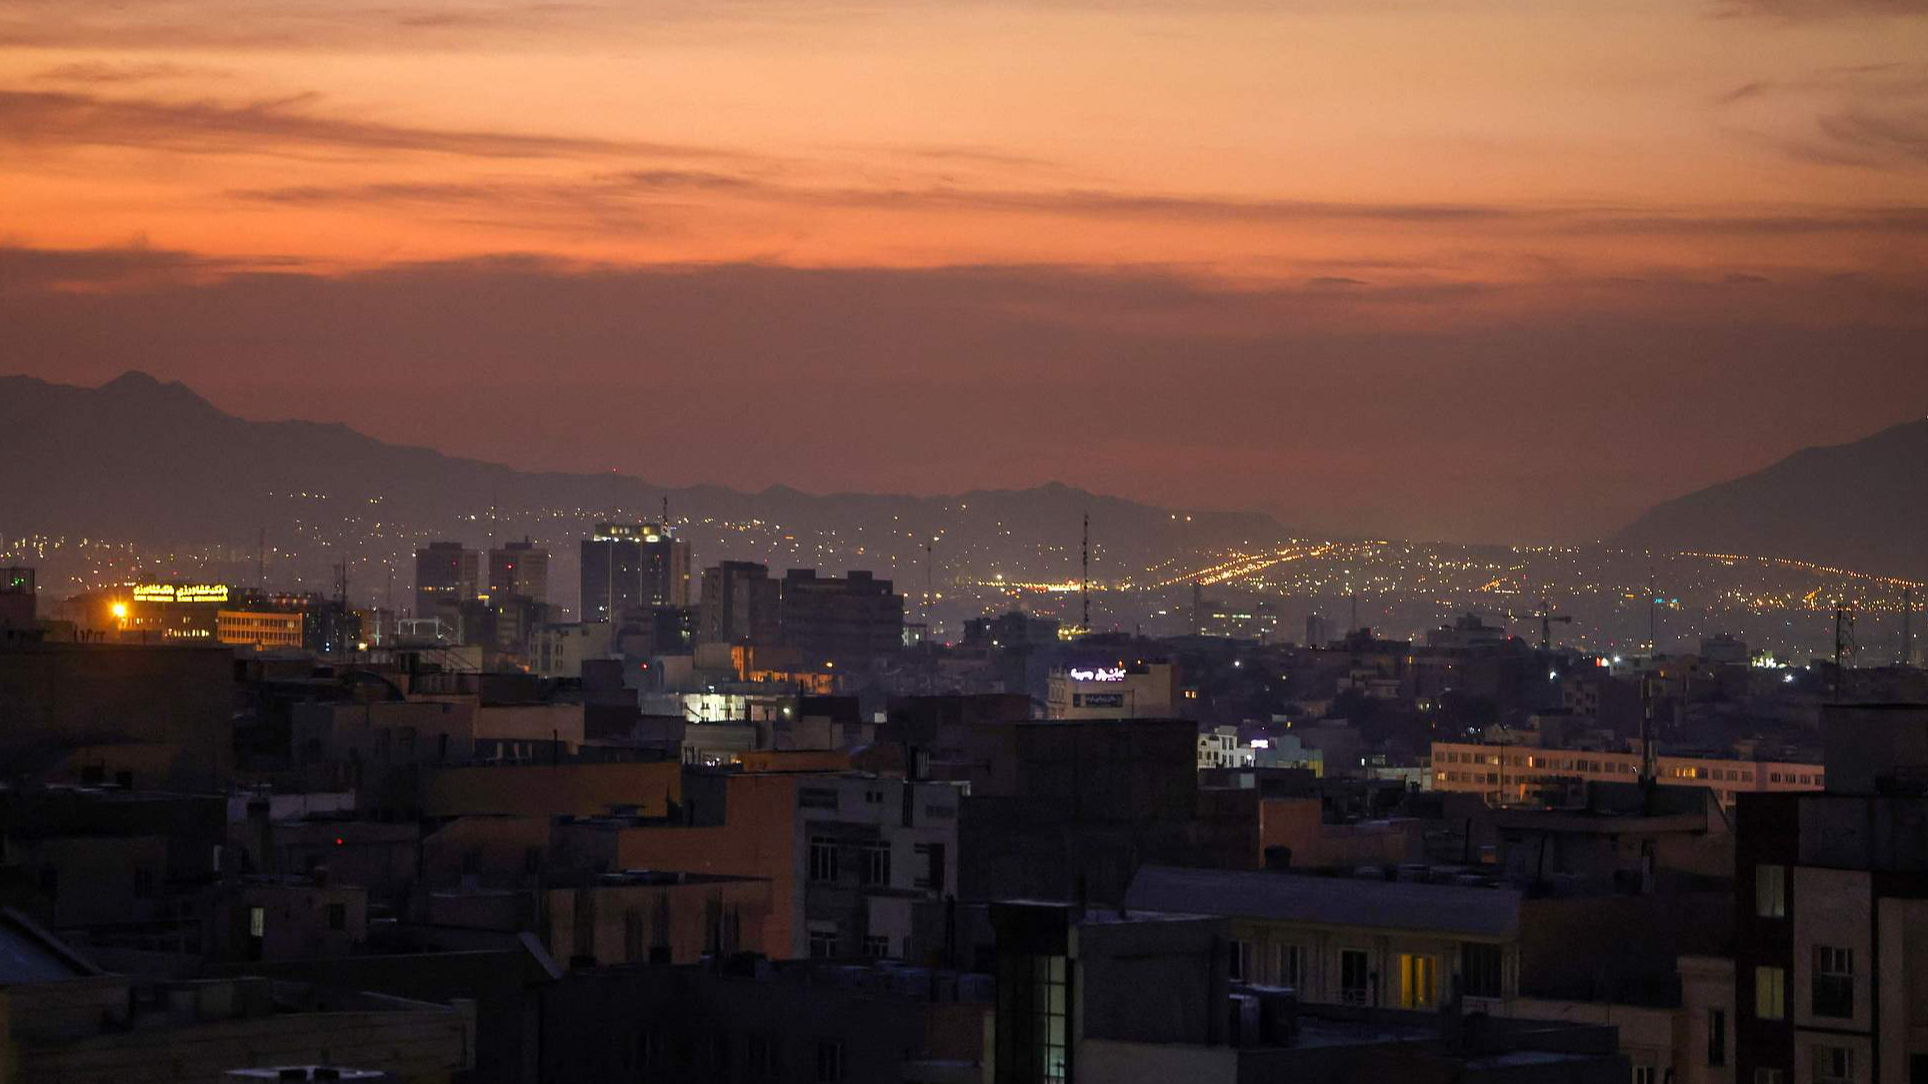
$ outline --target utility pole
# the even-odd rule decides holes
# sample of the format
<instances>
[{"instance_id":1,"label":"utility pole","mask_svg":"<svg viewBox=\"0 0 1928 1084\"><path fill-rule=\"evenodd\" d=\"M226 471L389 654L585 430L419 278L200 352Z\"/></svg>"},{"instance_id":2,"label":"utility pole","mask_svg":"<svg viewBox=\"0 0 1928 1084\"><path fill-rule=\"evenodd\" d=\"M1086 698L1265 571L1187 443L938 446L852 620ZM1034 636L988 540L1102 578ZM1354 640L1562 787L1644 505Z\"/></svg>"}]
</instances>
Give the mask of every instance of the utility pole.
<instances>
[{"instance_id":1,"label":"utility pole","mask_svg":"<svg viewBox=\"0 0 1928 1084\"><path fill-rule=\"evenodd\" d=\"M1855 617L1848 606L1839 606L1835 613L1834 671L1834 685L1833 694L1835 702L1840 703L1843 699L1845 683L1845 668L1851 665L1855 651L1853 626Z\"/></svg>"},{"instance_id":2,"label":"utility pole","mask_svg":"<svg viewBox=\"0 0 1928 1084\"><path fill-rule=\"evenodd\" d=\"M1655 584L1652 566L1650 566L1649 575L1649 631L1648 652L1650 656L1658 655L1657 626L1657 617L1659 598Z\"/></svg>"},{"instance_id":3,"label":"utility pole","mask_svg":"<svg viewBox=\"0 0 1928 1084\"><path fill-rule=\"evenodd\" d=\"M1904 585L1903 592L1901 639L1899 658L1899 666L1908 667L1913 666L1912 625L1912 585Z\"/></svg>"}]
</instances>

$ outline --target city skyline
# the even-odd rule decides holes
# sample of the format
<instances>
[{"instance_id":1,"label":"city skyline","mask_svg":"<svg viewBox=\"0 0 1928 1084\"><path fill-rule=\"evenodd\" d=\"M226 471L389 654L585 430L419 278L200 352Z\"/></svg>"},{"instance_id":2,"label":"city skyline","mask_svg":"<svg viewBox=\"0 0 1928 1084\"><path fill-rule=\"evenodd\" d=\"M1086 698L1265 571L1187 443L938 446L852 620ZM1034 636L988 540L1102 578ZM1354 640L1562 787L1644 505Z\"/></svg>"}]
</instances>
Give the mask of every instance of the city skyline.
<instances>
[{"instance_id":1,"label":"city skyline","mask_svg":"<svg viewBox=\"0 0 1928 1084\"><path fill-rule=\"evenodd\" d=\"M1303 528L1465 541L1600 538L1656 502L1753 469L1801 447L1850 440L1928 412L1928 374L1914 360L1928 321L1928 167L1920 152L1928 20L1911 4L1506 5L984 4L882 8L797 2L652 9L416 2L389 8L35 5L0 19L0 172L13 198L0 214L0 317L14 330L6 370L94 384L134 367L182 380L243 417L342 420L373 436L536 469L619 471L664 483L932 494L1063 481L1158 504L1261 510ZM732 440L703 439L728 389Z\"/></svg>"}]
</instances>

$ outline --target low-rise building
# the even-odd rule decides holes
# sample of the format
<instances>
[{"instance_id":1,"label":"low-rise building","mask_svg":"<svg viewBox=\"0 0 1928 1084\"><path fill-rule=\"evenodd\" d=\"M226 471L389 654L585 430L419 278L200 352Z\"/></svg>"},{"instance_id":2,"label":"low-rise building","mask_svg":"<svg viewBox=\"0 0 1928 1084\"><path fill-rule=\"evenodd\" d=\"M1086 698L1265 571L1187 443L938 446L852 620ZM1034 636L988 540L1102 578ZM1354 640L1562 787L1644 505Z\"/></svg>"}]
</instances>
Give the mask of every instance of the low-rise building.
<instances>
[{"instance_id":1,"label":"low-rise building","mask_svg":"<svg viewBox=\"0 0 1928 1084\"><path fill-rule=\"evenodd\" d=\"M1587 782L1633 782L1641 776L1644 759L1639 751L1546 748L1528 744L1434 742L1431 748L1432 788L1439 791L1480 794L1491 804L1545 804L1555 798L1560 805L1582 793ZM1826 772L1821 763L1749 760L1732 757L1659 753L1654 758L1655 781L1664 786L1702 786L1715 792L1723 806L1731 806L1741 793L1815 791L1824 788Z\"/></svg>"}]
</instances>

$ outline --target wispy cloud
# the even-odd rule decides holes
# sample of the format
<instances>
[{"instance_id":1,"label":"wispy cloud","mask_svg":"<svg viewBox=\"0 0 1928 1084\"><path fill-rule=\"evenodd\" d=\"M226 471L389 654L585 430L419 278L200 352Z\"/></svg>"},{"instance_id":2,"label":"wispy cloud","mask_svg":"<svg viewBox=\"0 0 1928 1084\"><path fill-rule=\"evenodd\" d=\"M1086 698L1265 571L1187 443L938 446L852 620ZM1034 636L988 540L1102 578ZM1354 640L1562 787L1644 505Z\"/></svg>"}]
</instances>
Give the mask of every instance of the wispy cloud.
<instances>
[{"instance_id":1,"label":"wispy cloud","mask_svg":"<svg viewBox=\"0 0 1928 1084\"><path fill-rule=\"evenodd\" d=\"M160 61L76 61L53 66L37 72L33 77L36 81L96 85L128 84L178 79L228 79L231 74L217 68Z\"/></svg>"},{"instance_id":2,"label":"wispy cloud","mask_svg":"<svg viewBox=\"0 0 1928 1084\"><path fill-rule=\"evenodd\" d=\"M315 110L323 98L313 93L236 103L207 100L184 101L107 97L75 92L0 90L0 143L46 148L67 145L110 145L195 153L295 155L413 152L481 158L513 159L642 156L701 158L729 157L730 153L716 148L628 141L586 136L418 126L330 115Z\"/></svg>"},{"instance_id":3,"label":"wispy cloud","mask_svg":"<svg viewBox=\"0 0 1928 1084\"><path fill-rule=\"evenodd\" d=\"M1717 9L1718 14L1730 17L1764 17L1795 21L1881 16L1928 16L1928 0L1723 0Z\"/></svg>"}]
</instances>

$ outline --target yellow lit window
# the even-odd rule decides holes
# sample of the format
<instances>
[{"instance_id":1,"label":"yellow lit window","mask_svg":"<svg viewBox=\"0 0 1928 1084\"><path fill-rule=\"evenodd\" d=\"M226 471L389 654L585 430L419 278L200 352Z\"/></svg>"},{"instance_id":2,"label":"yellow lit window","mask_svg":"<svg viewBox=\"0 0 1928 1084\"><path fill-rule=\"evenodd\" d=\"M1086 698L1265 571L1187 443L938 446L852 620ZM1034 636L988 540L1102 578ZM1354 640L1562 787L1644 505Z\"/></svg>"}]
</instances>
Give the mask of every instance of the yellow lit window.
<instances>
[{"instance_id":1,"label":"yellow lit window","mask_svg":"<svg viewBox=\"0 0 1928 1084\"><path fill-rule=\"evenodd\" d=\"M1433 1009L1436 1004L1437 961L1435 956L1416 954L1400 954L1400 977L1399 1007L1406 1009Z\"/></svg>"}]
</instances>

